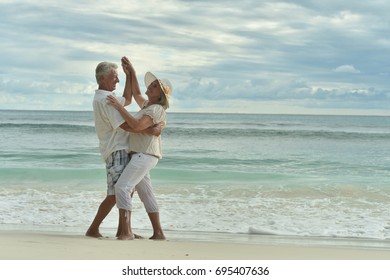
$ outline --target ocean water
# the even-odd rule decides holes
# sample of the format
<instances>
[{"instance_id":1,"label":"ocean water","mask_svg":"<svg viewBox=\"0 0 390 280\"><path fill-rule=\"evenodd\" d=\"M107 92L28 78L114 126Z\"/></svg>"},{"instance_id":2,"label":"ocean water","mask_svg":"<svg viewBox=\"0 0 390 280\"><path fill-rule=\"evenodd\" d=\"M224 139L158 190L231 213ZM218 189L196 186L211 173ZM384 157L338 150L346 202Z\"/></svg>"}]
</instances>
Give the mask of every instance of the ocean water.
<instances>
[{"instance_id":1,"label":"ocean water","mask_svg":"<svg viewBox=\"0 0 390 280\"><path fill-rule=\"evenodd\" d=\"M241 234L245 235L268 234L286 236L365 238L385 240L390 238L390 117L364 116L265 115L168 113L168 126L163 133L163 158L152 172L155 191L161 210L161 223L167 234L185 232ZM17 226L41 229L75 230L84 233L91 222L100 203L106 194L105 167L98 150L98 143L94 128L92 112L38 111L22 111L2 110L0 116L0 227ZM151 231L150 223L139 199L135 196L132 224L135 230ZM116 207L104 222L102 232L114 236L118 212Z\"/></svg>"}]
</instances>

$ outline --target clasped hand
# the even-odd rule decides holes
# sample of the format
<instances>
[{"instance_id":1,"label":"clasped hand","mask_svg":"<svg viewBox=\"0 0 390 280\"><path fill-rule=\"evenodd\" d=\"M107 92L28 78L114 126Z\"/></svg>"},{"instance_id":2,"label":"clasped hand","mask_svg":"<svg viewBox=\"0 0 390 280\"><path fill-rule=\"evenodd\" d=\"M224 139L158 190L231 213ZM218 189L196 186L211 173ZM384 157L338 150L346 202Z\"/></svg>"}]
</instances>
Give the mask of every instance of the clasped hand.
<instances>
[{"instance_id":1,"label":"clasped hand","mask_svg":"<svg viewBox=\"0 0 390 280\"><path fill-rule=\"evenodd\" d=\"M125 72L126 75L131 75L131 73L132 71L135 75L135 71L131 63L127 57L125 55L123 58L122 56L121 63L122 67L124 72Z\"/></svg>"}]
</instances>

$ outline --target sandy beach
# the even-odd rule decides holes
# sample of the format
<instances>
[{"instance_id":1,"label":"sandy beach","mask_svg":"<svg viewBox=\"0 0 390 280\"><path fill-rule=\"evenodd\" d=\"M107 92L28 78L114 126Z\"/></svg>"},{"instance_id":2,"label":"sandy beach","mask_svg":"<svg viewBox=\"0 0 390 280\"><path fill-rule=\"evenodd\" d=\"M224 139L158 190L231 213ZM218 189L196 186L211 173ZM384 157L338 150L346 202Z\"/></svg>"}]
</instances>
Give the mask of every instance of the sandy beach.
<instances>
[{"instance_id":1,"label":"sandy beach","mask_svg":"<svg viewBox=\"0 0 390 280\"><path fill-rule=\"evenodd\" d=\"M170 239L166 241L152 241L147 239L127 241L120 241L113 238L94 238L86 237L81 234L37 231L20 231L0 230L0 277L7 279L38 279L42 280L63 279L121 279L125 276L135 279L144 279L149 276L158 279L165 278L168 274L169 279L193 279L194 275L198 275L198 279L216 279L216 277L235 277L235 279L258 279L266 274L268 279L297 279L290 276L299 274L299 279L305 280L314 279L389 279L390 250L388 241L360 240L317 238L298 238L282 236L257 236L253 237L234 235L214 233L177 233L169 232Z\"/></svg>"},{"instance_id":2,"label":"sandy beach","mask_svg":"<svg viewBox=\"0 0 390 280\"><path fill-rule=\"evenodd\" d=\"M352 240L313 239L281 237L259 237L254 241L234 240L221 234L211 234L204 236L193 234L181 238L175 235L167 241L152 241L147 239L128 241L118 241L114 237L97 239L84 236L80 234L63 234L56 232L49 232L2 230L0 234L0 259L5 260L390 260L390 249L387 241L380 242Z\"/></svg>"}]
</instances>

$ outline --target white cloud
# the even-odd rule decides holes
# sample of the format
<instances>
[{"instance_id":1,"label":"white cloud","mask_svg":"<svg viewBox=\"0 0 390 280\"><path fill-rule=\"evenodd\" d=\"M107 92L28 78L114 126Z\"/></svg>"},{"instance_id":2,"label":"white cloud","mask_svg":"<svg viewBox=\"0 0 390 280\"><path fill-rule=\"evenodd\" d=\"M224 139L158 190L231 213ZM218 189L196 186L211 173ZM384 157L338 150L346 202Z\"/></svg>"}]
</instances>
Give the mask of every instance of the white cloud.
<instances>
[{"instance_id":1,"label":"white cloud","mask_svg":"<svg viewBox=\"0 0 390 280\"><path fill-rule=\"evenodd\" d=\"M352 65L342 65L337 67L332 71L336 72L341 73L359 73L361 72Z\"/></svg>"}]
</instances>

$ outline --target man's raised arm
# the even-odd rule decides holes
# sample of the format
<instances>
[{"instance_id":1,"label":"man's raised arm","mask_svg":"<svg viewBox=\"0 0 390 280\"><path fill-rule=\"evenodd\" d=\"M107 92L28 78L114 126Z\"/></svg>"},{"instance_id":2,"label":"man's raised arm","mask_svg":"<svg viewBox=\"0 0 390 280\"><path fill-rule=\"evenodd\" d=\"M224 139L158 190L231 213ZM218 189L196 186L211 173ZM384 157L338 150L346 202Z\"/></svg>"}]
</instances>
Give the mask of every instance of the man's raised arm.
<instances>
[{"instance_id":1,"label":"man's raised arm","mask_svg":"<svg viewBox=\"0 0 390 280\"><path fill-rule=\"evenodd\" d=\"M132 102L132 76L130 72L130 70L127 66L127 64L125 59L124 56L121 60L122 62L122 66L123 70L126 75L126 79L124 91L123 94L124 99L125 97L125 102L124 106L127 106L131 104Z\"/></svg>"}]
</instances>

